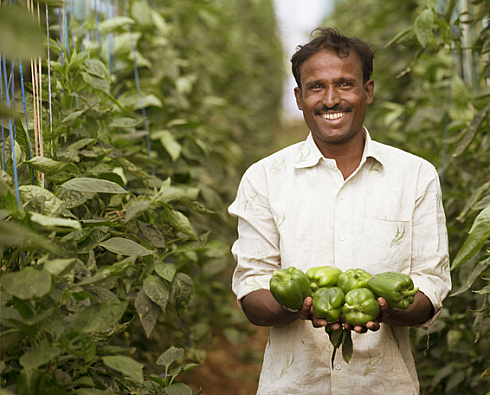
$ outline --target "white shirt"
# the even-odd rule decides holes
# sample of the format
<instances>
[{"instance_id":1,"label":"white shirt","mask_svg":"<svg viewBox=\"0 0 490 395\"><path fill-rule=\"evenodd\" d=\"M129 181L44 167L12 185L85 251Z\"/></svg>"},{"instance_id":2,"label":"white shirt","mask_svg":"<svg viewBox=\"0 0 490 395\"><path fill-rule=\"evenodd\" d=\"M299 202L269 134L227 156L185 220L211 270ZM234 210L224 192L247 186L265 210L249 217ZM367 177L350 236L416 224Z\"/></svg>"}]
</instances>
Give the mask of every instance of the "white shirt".
<instances>
[{"instance_id":1,"label":"white shirt","mask_svg":"<svg viewBox=\"0 0 490 395\"><path fill-rule=\"evenodd\" d=\"M238 264L233 276L232 288L239 300L256 289L268 289L272 271L293 266L305 272L308 268L328 265L342 269L361 268L374 275L386 271L398 271L410 275L415 285L430 299L436 312L433 319L421 326L427 328L441 311L443 300L451 289L447 234L438 173L429 162L395 148L372 141L366 129L364 153L358 169L345 181L334 160L324 158L310 134L306 141L288 147L252 165L245 173L239 187L236 199L229 208L230 214L239 218L238 225L239 237L231 249ZM291 324L271 328L259 383L258 395L301 394L309 395L338 394L419 394L419 383L410 347L408 327L390 326L382 323L379 331L362 334L352 333L354 350L350 364L346 364L338 351L333 370L330 363L332 348L324 328L314 328L310 321L297 320Z\"/></svg>"}]
</instances>

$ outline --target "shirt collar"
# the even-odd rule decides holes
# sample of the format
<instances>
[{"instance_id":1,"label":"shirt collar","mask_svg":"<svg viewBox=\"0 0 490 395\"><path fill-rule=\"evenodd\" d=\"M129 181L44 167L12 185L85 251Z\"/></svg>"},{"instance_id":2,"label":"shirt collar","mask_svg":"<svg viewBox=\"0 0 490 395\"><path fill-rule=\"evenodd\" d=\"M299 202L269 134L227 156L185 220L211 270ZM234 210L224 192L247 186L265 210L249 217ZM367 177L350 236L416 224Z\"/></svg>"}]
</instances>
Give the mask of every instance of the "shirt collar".
<instances>
[{"instance_id":1,"label":"shirt collar","mask_svg":"<svg viewBox=\"0 0 490 395\"><path fill-rule=\"evenodd\" d=\"M311 132L310 132L302 148L297 155L296 159L295 168L304 168L316 166L322 158L325 159L315 143ZM384 165L384 160L381 154L373 142L367 129L364 126L365 134L365 144L363 154L361 161L361 166L368 158L372 158L382 166Z\"/></svg>"}]
</instances>

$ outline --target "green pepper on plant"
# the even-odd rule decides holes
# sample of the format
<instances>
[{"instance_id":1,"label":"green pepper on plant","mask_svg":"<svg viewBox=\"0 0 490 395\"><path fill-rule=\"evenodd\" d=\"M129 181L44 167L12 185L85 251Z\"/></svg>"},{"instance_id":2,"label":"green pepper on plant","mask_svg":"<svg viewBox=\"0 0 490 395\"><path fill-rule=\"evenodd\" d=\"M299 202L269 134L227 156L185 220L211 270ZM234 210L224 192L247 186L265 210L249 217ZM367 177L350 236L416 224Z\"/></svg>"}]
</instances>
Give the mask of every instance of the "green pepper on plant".
<instances>
[{"instance_id":1,"label":"green pepper on plant","mask_svg":"<svg viewBox=\"0 0 490 395\"><path fill-rule=\"evenodd\" d=\"M313 292L317 291L320 288L328 287L332 287L336 286L338 277L342 272L339 268L335 268L330 266L324 266L318 267L311 268L306 271L306 275L310 282L310 286Z\"/></svg>"},{"instance_id":2,"label":"green pepper on plant","mask_svg":"<svg viewBox=\"0 0 490 395\"><path fill-rule=\"evenodd\" d=\"M413 303L415 294L418 292L419 288L414 286L413 280L407 274L396 272L385 272L373 276L368 282L368 286L377 297L384 297L390 308L403 309L408 308L411 303Z\"/></svg>"},{"instance_id":3,"label":"green pepper on plant","mask_svg":"<svg viewBox=\"0 0 490 395\"><path fill-rule=\"evenodd\" d=\"M358 288L368 288L367 281L371 279L372 275L362 269L349 269L344 272L340 274L337 280L337 286L343 289L344 292L347 293L351 290Z\"/></svg>"},{"instance_id":4,"label":"green pepper on plant","mask_svg":"<svg viewBox=\"0 0 490 395\"><path fill-rule=\"evenodd\" d=\"M346 322L352 325L358 325L365 326L370 321L374 321L377 319L380 309L374 294L369 288L356 288L345 294L345 303L342 309L342 312Z\"/></svg>"},{"instance_id":5,"label":"green pepper on plant","mask_svg":"<svg viewBox=\"0 0 490 395\"><path fill-rule=\"evenodd\" d=\"M328 323L334 323L340 320L345 299L345 295L342 289L338 287L332 287L328 288L321 288L313 294L313 311L317 317L326 319Z\"/></svg>"},{"instance_id":6,"label":"green pepper on plant","mask_svg":"<svg viewBox=\"0 0 490 395\"><path fill-rule=\"evenodd\" d=\"M288 267L290 268L278 270L273 272L273 275L270 281L270 291L276 301L286 308L293 310L300 310L306 297L311 296L311 291L309 281L304 272L294 267Z\"/></svg>"}]
</instances>

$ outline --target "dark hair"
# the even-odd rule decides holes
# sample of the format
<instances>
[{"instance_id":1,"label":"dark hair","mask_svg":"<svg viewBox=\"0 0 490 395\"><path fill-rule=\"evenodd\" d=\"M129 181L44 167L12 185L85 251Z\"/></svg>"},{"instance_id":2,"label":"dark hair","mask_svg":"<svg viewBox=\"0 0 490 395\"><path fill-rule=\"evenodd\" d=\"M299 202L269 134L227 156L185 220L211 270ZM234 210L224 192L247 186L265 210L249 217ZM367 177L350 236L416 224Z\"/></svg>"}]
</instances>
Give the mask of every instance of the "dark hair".
<instances>
[{"instance_id":1,"label":"dark hair","mask_svg":"<svg viewBox=\"0 0 490 395\"><path fill-rule=\"evenodd\" d=\"M362 63L363 75L363 82L366 83L370 78L373 71L374 48L366 42L356 37L351 38L346 36L336 28L317 28L310 34L313 36L315 32L321 33L308 43L303 45L299 45L295 53L291 58L292 66L292 71L299 88L301 89L301 65L313 55L323 50L334 50L339 58L348 57L351 50L357 53Z\"/></svg>"}]
</instances>

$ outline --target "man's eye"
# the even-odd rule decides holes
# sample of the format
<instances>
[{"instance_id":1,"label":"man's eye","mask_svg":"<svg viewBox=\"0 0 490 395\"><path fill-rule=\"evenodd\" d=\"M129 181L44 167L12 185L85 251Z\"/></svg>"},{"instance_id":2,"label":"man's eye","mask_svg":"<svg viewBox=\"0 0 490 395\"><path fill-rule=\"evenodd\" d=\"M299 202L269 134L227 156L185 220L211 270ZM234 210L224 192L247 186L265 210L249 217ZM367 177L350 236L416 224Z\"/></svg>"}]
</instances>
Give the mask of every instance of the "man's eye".
<instances>
[{"instance_id":1,"label":"man's eye","mask_svg":"<svg viewBox=\"0 0 490 395\"><path fill-rule=\"evenodd\" d=\"M339 84L341 85L339 86L344 87L349 87L353 85L349 82L343 82Z\"/></svg>"}]
</instances>

